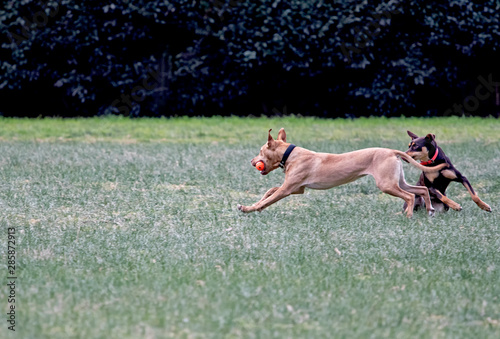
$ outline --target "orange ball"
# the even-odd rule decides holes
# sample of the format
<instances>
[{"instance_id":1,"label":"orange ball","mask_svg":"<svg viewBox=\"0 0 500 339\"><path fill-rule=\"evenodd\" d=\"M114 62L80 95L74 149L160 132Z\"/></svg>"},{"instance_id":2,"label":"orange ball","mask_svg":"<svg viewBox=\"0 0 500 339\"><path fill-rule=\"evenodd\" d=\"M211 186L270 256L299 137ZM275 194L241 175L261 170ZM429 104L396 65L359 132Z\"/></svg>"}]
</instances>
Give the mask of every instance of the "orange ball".
<instances>
[{"instance_id":1,"label":"orange ball","mask_svg":"<svg viewBox=\"0 0 500 339\"><path fill-rule=\"evenodd\" d=\"M262 161L258 161L260 162L257 162L255 167L256 167L257 170L262 171L265 169L265 165Z\"/></svg>"}]
</instances>

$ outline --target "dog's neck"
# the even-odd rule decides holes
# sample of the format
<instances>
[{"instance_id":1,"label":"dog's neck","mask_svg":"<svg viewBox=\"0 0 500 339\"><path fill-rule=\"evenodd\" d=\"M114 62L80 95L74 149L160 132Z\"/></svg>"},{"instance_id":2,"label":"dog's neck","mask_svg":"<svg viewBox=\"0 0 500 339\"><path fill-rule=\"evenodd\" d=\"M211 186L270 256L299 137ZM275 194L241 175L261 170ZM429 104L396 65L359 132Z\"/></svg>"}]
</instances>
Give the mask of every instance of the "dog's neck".
<instances>
[{"instance_id":1,"label":"dog's neck","mask_svg":"<svg viewBox=\"0 0 500 339\"><path fill-rule=\"evenodd\" d=\"M285 164L289 156L293 150L296 146L292 144L290 144L286 150L279 165L279 167L283 169L285 168Z\"/></svg>"},{"instance_id":2,"label":"dog's neck","mask_svg":"<svg viewBox=\"0 0 500 339\"><path fill-rule=\"evenodd\" d=\"M419 163L424 166L429 165L434 163L438 156L439 152L439 148L435 146L434 155L427 161ZM430 155L430 152L429 153Z\"/></svg>"}]
</instances>

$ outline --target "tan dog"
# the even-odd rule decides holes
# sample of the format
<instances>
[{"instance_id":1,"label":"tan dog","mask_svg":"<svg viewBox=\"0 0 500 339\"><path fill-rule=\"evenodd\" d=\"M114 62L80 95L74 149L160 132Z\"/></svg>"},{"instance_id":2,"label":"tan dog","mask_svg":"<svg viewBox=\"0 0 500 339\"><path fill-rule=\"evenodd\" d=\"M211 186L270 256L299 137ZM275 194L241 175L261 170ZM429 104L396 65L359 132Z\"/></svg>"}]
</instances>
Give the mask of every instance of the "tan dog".
<instances>
[{"instance_id":1,"label":"tan dog","mask_svg":"<svg viewBox=\"0 0 500 339\"><path fill-rule=\"evenodd\" d=\"M286 143L286 131L282 128L279 132L277 141L273 139L269 130L268 141L261 149L259 155L251 160L252 166L256 166L257 162L262 161L265 166L260 174L265 175L282 166L285 172L285 180L282 186L272 188L263 196L261 200L251 206L238 205L238 209L246 213L256 211L260 211L274 203L292 194L303 194L306 188L324 190L345 184L367 175L373 175L377 186L382 192L401 198L407 203L406 214L410 218L413 214L413 208L416 194L423 197L429 216L434 213L428 190L425 186L409 186L405 181L401 162L398 157L403 158L416 167L425 172L436 172L448 166L446 164L433 167L425 167L421 165L408 155L400 151L383 148L369 148L342 154L318 153Z\"/></svg>"}]
</instances>

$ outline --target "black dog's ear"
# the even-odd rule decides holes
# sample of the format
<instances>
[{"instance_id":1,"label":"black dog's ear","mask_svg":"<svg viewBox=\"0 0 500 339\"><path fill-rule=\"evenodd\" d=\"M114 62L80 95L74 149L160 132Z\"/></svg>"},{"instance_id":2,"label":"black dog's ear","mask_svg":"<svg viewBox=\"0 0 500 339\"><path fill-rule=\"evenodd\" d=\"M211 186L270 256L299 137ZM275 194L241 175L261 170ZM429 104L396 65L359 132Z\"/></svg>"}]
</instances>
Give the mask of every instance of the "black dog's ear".
<instances>
[{"instance_id":1,"label":"black dog's ear","mask_svg":"<svg viewBox=\"0 0 500 339\"><path fill-rule=\"evenodd\" d=\"M429 134L425 137L425 141L428 143L430 143L435 140L435 135L433 134Z\"/></svg>"},{"instance_id":2,"label":"black dog's ear","mask_svg":"<svg viewBox=\"0 0 500 339\"><path fill-rule=\"evenodd\" d=\"M408 130L407 132L408 134L412 139L412 140L417 138L419 137L415 134Z\"/></svg>"}]
</instances>

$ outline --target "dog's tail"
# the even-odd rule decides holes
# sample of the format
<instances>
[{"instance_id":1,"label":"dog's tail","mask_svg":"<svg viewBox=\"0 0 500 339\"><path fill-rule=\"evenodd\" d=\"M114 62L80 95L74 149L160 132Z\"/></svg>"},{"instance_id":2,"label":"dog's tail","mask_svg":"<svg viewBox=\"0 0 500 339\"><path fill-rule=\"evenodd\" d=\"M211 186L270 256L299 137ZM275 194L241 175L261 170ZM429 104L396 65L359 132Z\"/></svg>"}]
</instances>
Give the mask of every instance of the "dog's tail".
<instances>
[{"instance_id":1,"label":"dog's tail","mask_svg":"<svg viewBox=\"0 0 500 339\"><path fill-rule=\"evenodd\" d=\"M446 168L450 166L446 163L441 164L433 167L427 167L420 164L411 157L402 151L394 150L395 151L395 155L399 156L408 162L415 167L423 171L424 172L437 172L445 168Z\"/></svg>"}]
</instances>

